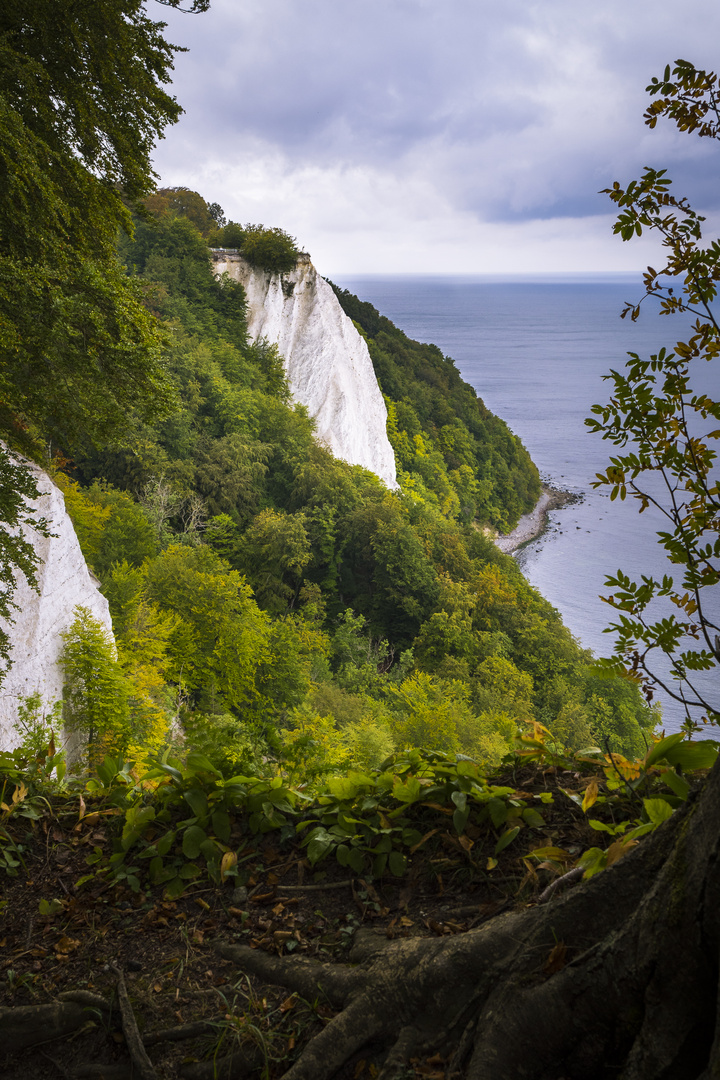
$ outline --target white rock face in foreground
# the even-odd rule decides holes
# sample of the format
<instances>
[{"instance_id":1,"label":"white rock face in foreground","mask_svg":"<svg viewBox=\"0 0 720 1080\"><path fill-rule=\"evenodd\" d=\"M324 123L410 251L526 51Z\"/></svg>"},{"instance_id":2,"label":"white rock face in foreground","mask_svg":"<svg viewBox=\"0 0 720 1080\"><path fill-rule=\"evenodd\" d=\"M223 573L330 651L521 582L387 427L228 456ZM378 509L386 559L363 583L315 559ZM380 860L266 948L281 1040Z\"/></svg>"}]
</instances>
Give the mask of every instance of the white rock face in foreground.
<instances>
[{"instance_id":1,"label":"white rock face in foreground","mask_svg":"<svg viewBox=\"0 0 720 1080\"><path fill-rule=\"evenodd\" d=\"M263 338L276 345L284 360L291 390L295 400L306 406L316 422L317 437L336 456L352 464L359 464L378 475L389 487L397 487L394 455L386 433L387 411L374 372L366 342L343 311L328 283L319 275L307 256L301 256L295 269L284 275L272 274L251 266L236 252L228 250L213 251L214 270L217 276L225 272L244 287L248 303L248 328L252 340Z\"/></svg>"},{"instance_id":2,"label":"white rock face in foreground","mask_svg":"<svg viewBox=\"0 0 720 1080\"><path fill-rule=\"evenodd\" d=\"M12 749L18 741L12 725L17 718L18 699L39 692L46 707L62 698L62 673L57 661L63 644L60 634L71 625L75 606L84 605L112 634L112 626L107 599L99 592L97 581L87 567L61 492L41 469L28 462L41 495L32 504L37 516L46 518L52 537L44 537L33 531L24 531L40 559L37 569L39 592L35 592L20 574L14 597L17 606L13 623L0 622L10 637L12 666L0 688L0 749Z\"/></svg>"}]
</instances>

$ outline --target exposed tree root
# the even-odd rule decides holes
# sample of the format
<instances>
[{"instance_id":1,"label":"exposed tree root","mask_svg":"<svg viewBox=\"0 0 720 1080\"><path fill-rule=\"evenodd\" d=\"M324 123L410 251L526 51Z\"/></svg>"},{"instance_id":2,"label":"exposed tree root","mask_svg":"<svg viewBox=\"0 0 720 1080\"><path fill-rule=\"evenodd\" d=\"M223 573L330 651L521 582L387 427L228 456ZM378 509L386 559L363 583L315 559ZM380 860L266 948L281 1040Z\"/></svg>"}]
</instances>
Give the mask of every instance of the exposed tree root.
<instances>
[{"instance_id":1,"label":"exposed tree root","mask_svg":"<svg viewBox=\"0 0 720 1080\"><path fill-rule=\"evenodd\" d=\"M78 1030L93 1014L82 1004L71 1001L60 1001L47 1004L0 1008L0 1044L4 1052L13 1052L62 1038Z\"/></svg>"},{"instance_id":2,"label":"exposed tree root","mask_svg":"<svg viewBox=\"0 0 720 1080\"><path fill-rule=\"evenodd\" d=\"M128 996L123 972L115 966L113 969L117 977L117 989L125 1041L135 1070L140 1080L157 1080L157 1075L143 1043Z\"/></svg>"},{"instance_id":3,"label":"exposed tree root","mask_svg":"<svg viewBox=\"0 0 720 1080\"><path fill-rule=\"evenodd\" d=\"M703 791L611 869L522 911L499 912L467 932L450 937L393 939L367 928L358 932L348 965L279 956L241 945L217 945L218 953L263 982L285 986L311 1001L324 998L337 1012L284 1075L286 1080L335 1080L355 1055L372 1056L380 1068L379 1080L399 1080L412 1059L443 1061L446 1080L714 1080L720 1079L720 1037L718 981L720 953L720 767L712 772ZM53 1003L0 1010L0 1043L7 1052L66 1037L114 1008L109 1000L84 990L63 994ZM131 1074L149 1080L155 1075L144 1047L195 1037L218 1027L211 1019L140 1036L120 971L116 971L118 1000L132 1065L82 1066L79 1073L116 1080ZM187 1080L258 1077L265 1060L261 1048L250 1045L213 1061L182 1066L179 1074Z\"/></svg>"},{"instance_id":4,"label":"exposed tree root","mask_svg":"<svg viewBox=\"0 0 720 1080\"><path fill-rule=\"evenodd\" d=\"M715 769L702 793L612 868L543 905L495 917L469 933L441 939L402 939L382 945L374 935L359 937L350 965L325 965L236 946L219 947L220 953L245 971L313 998L322 993L340 1013L309 1043L284 1080L331 1080L354 1053L370 1042L387 1047L381 1080L394 1080L413 1056L439 1052L447 1062L446 1074L477 1080L705 1080L720 1077L720 1025L718 1021L718 973L720 954L720 770Z\"/></svg>"}]
</instances>

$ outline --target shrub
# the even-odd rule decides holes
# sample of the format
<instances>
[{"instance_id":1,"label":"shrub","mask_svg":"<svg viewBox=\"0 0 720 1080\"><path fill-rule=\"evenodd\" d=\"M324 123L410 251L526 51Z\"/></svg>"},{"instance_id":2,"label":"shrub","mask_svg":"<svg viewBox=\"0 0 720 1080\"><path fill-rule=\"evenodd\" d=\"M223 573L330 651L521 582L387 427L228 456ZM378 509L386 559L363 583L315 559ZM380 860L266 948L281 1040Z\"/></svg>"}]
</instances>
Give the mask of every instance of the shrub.
<instances>
[{"instance_id":1,"label":"shrub","mask_svg":"<svg viewBox=\"0 0 720 1080\"><path fill-rule=\"evenodd\" d=\"M267 271L277 273L287 273L294 269L300 252L293 237L280 228L267 228L262 225L246 224L240 248L244 258L252 265Z\"/></svg>"},{"instance_id":2,"label":"shrub","mask_svg":"<svg viewBox=\"0 0 720 1080\"><path fill-rule=\"evenodd\" d=\"M124 749L129 738L128 683L121 670L112 636L86 606L76 606L72 625L61 634L64 644L59 660L64 674L64 712L67 731L81 734L87 738L90 760L100 758L110 749Z\"/></svg>"}]
</instances>

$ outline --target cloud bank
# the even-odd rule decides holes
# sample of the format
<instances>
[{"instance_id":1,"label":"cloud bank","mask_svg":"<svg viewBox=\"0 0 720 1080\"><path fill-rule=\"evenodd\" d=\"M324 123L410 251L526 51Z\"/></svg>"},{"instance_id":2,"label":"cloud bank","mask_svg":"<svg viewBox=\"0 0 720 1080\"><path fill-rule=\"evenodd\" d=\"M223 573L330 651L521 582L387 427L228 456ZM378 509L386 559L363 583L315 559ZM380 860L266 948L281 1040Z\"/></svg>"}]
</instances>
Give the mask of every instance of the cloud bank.
<instances>
[{"instance_id":1,"label":"cloud bank","mask_svg":"<svg viewBox=\"0 0 720 1080\"><path fill-rule=\"evenodd\" d=\"M503 6L482 0L369 0L353 4L337 0L215 0L209 13L197 17L167 11L168 38L190 50L178 55L173 88L186 113L157 149L156 168L164 184L187 184L220 204L232 219L279 225L296 235L324 273L419 272L520 272L633 269L652 259L653 246L624 245L611 236L612 213L600 188L636 175L645 164L667 166L678 190L712 212L718 208L717 151L666 126L650 132L642 122L647 82L680 55L703 67L713 67L713 44L720 35L720 8L714 0L699 0L678 19L678 8L664 0L610 0L599 6L576 0L505 0Z\"/></svg>"}]
</instances>

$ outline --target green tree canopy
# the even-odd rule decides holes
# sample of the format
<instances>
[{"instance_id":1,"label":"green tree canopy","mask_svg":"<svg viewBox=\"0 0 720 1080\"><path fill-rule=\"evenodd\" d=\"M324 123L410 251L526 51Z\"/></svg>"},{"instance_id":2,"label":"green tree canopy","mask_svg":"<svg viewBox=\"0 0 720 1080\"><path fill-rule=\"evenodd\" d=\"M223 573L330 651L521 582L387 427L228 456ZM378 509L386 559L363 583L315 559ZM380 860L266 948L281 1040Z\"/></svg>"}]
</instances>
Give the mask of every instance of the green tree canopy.
<instances>
[{"instance_id":1,"label":"green tree canopy","mask_svg":"<svg viewBox=\"0 0 720 1080\"><path fill-rule=\"evenodd\" d=\"M162 357L164 338L154 317L146 308L139 283L131 280L115 256L118 229L132 229L126 202L149 194L155 183L149 154L165 126L176 121L182 109L163 87L169 82L175 48L163 38L164 24L148 18L143 0L15 0L9 0L0 7L0 438L37 456L47 442L71 452L81 444L118 436L126 427L131 409L147 420L166 411L172 396ZM35 558L30 544L11 531L20 520L34 524L27 507L36 489L2 445L0 449L0 477L4 494L0 508L0 575L7 586L17 568L31 583ZM205 0L194 0L192 11L207 7ZM6 640L0 633L0 655L6 656Z\"/></svg>"},{"instance_id":2,"label":"green tree canopy","mask_svg":"<svg viewBox=\"0 0 720 1080\"><path fill-rule=\"evenodd\" d=\"M67 446L76 439L106 438L123 428L129 408L136 407L149 416L167 406L168 394L161 357L161 339L154 320L142 304L140 291L116 262L115 247L118 228L132 228L123 196L137 200L154 188L150 152L166 125L177 121L181 107L162 87L169 81L174 49L162 36L164 24L148 19L142 0L69 0L60 11L54 0L8 0L0 12L0 432L17 440L30 424L39 436Z\"/></svg>"}]
</instances>

